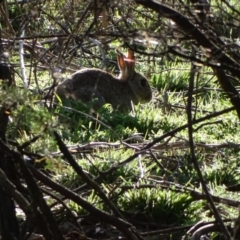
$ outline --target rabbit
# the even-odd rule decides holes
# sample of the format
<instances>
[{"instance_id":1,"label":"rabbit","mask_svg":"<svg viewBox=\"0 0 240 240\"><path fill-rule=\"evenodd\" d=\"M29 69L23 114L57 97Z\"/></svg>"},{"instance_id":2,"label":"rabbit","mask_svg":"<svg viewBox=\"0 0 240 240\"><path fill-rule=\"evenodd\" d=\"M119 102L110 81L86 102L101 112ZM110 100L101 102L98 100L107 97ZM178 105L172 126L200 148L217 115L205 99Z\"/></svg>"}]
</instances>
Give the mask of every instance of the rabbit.
<instances>
[{"instance_id":1,"label":"rabbit","mask_svg":"<svg viewBox=\"0 0 240 240\"><path fill-rule=\"evenodd\" d=\"M89 68L78 71L62 82L56 89L56 93L61 100L70 98L75 100L79 100L84 103L94 100L92 108L97 109L101 107L106 103L112 104L113 109L117 109L121 111L130 111L132 108L132 104L146 103L152 100L152 91L147 79L139 73L135 72L134 65L135 67L135 61L134 52L129 49L127 59L122 53L118 52L118 64L120 71L119 77L114 76L111 74L102 70L93 68Z\"/></svg>"}]
</instances>

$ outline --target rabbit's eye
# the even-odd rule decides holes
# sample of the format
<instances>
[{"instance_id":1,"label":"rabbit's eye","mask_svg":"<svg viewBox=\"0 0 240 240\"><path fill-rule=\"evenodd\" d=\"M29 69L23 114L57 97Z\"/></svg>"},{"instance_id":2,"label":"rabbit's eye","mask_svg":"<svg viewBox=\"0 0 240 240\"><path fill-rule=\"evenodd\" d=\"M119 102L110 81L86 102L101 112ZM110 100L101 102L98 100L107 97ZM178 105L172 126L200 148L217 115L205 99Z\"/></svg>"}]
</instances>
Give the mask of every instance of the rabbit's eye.
<instances>
[{"instance_id":1,"label":"rabbit's eye","mask_svg":"<svg viewBox=\"0 0 240 240\"><path fill-rule=\"evenodd\" d=\"M140 82L141 86L145 87L146 85L146 80L145 79L141 79Z\"/></svg>"}]
</instances>

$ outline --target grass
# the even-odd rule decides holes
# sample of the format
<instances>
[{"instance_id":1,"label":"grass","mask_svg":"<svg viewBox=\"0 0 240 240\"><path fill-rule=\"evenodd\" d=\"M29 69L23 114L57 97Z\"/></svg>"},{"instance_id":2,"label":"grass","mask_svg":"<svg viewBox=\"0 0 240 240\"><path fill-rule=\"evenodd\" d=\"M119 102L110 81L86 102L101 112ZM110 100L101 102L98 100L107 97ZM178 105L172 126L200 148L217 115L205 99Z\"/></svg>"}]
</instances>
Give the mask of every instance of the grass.
<instances>
[{"instance_id":1,"label":"grass","mask_svg":"<svg viewBox=\"0 0 240 240\"><path fill-rule=\"evenodd\" d=\"M128 221L134 223L141 231L157 229L161 226L169 227L193 224L200 220L210 221L214 219L207 203L192 196L190 190L202 193L199 178L193 166L188 143L188 132L186 128L163 139L150 150L143 152L136 158L129 160L135 153L157 138L187 123L186 106L190 67L190 63L181 61L178 57L174 57L170 60L164 56L156 57L154 64L149 57L137 55L137 61L136 68L149 78L153 91L153 99L149 104L134 106L134 112L124 114L113 110L110 105L105 105L96 112L91 111L91 103L84 105L78 102L70 101L51 110L41 95L34 91L37 87L33 78L33 68L26 73L31 81L31 91L22 89L22 82L17 78L17 90L10 89L1 92L0 103L6 103L14 106L10 114L11 120L8 126L7 137L14 143L12 148L30 142L23 150L34 155L36 165L43 163L46 171L53 179L70 189L83 189L77 193L97 208L110 212L109 207L92 189L84 188L85 183L62 156L52 135L53 131L57 131L84 172L92 179L98 178L97 182L106 195L117 207ZM237 114L233 111L194 125L194 137L196 156L205 181L211 194L237 201L239 197L237 193L230 193L225 190L226 186L239 184L239 120ZM197 119L222 110L232 106L227 97L221 90L211 69L203 66L196 75L192 114ZM83 66L100 66L102 58L92 58L100 55L98 47L91 47L89 43L83 46L90 52L76 50L76 56L71 63ZM53 82L49 74L45 71L37 71L36 78L41 89L50 86ZM222 217L226 218L239 216L237 210L224 204L216 204ZM142 27L155 31L160 27L153 24L156 19L148 20L145 25L143 18L139 17L138 21L129 21L131 28L135 28L138 24ZM68 207L80 217L84 218L88 213L85 209L71 201L66 201ZM107 67L112 70L116 68L116 54L112 49L108 51L109 60ZM117 47L122 44L118 39L108 44L113 48ZM51 2L49 6L54 16L58 14ZM125 23L121 22L118 27L126 29ZM18 57L13 54L12 61L19 61ZM71 60L66 53L66 66ZM140 51L149 49L140 46ZM121 17L122 13L118 12L116 17ZM146 16L151 16L151 12L146 12ZM232 36L231 32L227 32L226 36ZM38 135L38 140L31 141Z\"/></svg>"},{"instance_id":2,"label":"grass","mask_svg":"<svg viewBox=\"0 0 240 240\"><path fill-rule=\"evenodd\" d=\"M66 144L73 147L95 141L96 147L78 151L72 150L72 154L90 178L103 176L103 180L99 183L104 191L121 210L127 218L140 219L150 224L179 225L193 223L207 216L208 208L204 206L204 201L197 201L186 192L180 192L173 187L167 190L162 190L162 184L154 185L153 179L167 181L194 189L201 192L198 176L193 168L187 145L181 144L175 147L164 146L158 150L153 150L154 159L150 153L146 153L126 164L117 165L136 153L134 148L141 149L145 144L166 133L186 123L187 119L185 110L188 81L188 65L176 64L170 71L164 71L152 77L151 84L155 88L153 101L147 105L136 106L134 114L124 114L113 110L110 105L106 105L96 113L91 113L90 106L86 106L76 102L69 102L66 107L60 106L50 111L43 107L42 102L35 96L24 91L8 93L17 96L18 107L11 114L13 120L9 125L8 136L21 144L40 134L40 139L30 145L26 150L45 156L46 167L58 182L71 189L75 189L84 184L84 182L69 165L56 154L58 150L55 142L52 137L52 130L57 130ZM198 160L206 182L211 188L212 194L229 197L223 186L239 183L238 164L238 147L225 147L214 148L213 144L238 143L239 121L234 111L206 122L205 126L200 124L194 126L194 135L195 143L201 143L203 147L196 147L196 156ZM194 97L193 112L197 118L219 111L230 106L229 102L213 83L211 75L204 74L202 69L202 78L198 85L200 92ZM108 211L106 205L92 191L88 190L84 192L84 198L99 208ZM168 138L170 144L175 143L188 142L187 128ZM86 215L84 209L70 201L67 206L81 215ZM165 91L168 95L168 110L163 112L161 94ZM117 147L100 147L101 142L118 144ZM105 173L114 166L118 167L110 174ZM231 198L238 200L237 194L232 193ZM129 147L119 141L126 141ZM227 206L221 206L227 211ZM237 213L231 210L233 216ZM162 145L167 139L161 141Z\"/></svg>"}]
</instances>

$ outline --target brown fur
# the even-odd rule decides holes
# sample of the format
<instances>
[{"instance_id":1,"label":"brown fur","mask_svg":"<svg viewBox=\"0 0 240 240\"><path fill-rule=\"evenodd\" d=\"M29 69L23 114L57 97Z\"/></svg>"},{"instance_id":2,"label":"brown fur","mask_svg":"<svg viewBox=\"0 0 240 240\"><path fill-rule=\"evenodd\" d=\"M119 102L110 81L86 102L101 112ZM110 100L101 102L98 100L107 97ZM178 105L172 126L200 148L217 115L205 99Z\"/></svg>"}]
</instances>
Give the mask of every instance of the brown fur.
<instances>
[{"instance_id":1,"label":"brown fur","mask_svg":"<svg viewBox=\"0 0 240 240\"><path fill-rule=\"evenodd\" d=\"M123 111L131 110L131 101L135 104L141 103L145 103L150 101L152 97L151 89L148 82L146 78L134 70L135 59L134 58L134 54L130 49L128 52L128 59L122 53L118 57L118 64L120 69L120 73L118 78L107 72L97 69L91 68L78 71L71 76L60 84L57 88L56 92L59 97L63 100L67 98L71 98L77 100L79 100L85 103L95 99L94 104L94 108L99 108L106 103L110 103L115 110L117 108Z\"/></svg>"}]
</instances>

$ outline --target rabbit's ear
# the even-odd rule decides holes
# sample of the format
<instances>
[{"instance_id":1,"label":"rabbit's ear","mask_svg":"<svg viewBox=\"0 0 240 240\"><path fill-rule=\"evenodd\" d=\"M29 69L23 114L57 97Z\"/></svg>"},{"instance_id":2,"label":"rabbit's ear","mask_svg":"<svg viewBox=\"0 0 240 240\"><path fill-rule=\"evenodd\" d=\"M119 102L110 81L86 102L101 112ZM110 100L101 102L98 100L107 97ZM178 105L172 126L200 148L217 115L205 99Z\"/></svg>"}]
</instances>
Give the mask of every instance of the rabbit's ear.
<instances>
[{"instance_id":1,"label":"rabbit's ear","mask_svg":"<svg viewBox=\"0 0 240 240\"><path fill-rule=\"evenodd\" d=\"M124 59L124 55L122 54L120 55L118 55L118 65L120 69L120 70L124 71L126 69L126 65Z\"/></svg>"},{"instance_id":2,"label":"rabbit's ear","mask_svg":"<svg viewBox=\"0 0 240 240\"><path fill-rule=\"evenodd\" d=\"M128 55L126 60L125 58L125 62L128 70L128 74L131 75L135 72L135 60L134 51L133 51L130 49L128 49Z\"/></svg>"},{"instance_id":3,"label":"rabbit's ear","mask_svg":"<svg viewBox=\"0 0 240 240\"><path fill-rule=\"evenodd\" d=\"M122 80L126 80L128 75L128 69L125 61L125 57L124 55L120 53L118 56L118 64L120 71L119 77L118 78Z\"/></svg>"}]
</instances>

